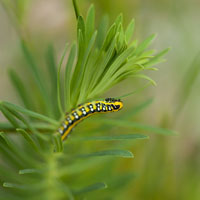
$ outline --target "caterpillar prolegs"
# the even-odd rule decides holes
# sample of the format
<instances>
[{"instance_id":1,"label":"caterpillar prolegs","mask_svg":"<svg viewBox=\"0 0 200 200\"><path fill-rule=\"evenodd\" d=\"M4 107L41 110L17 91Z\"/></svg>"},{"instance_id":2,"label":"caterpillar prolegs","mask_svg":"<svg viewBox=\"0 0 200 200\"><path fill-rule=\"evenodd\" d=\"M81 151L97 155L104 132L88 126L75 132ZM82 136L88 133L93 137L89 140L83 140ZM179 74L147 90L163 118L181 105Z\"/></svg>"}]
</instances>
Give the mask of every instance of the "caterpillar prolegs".
<instances>
[{"instance_id":1,"label":"caterpillar prolegs","mask_svg":"<svg viewBox=\"0 0 200 200\"><path fill-rule=\"evenodd\" d=\"M103 113L114 112L118 111L123 108L123 103L121 100L112 98L107 98L104 100L98 100L94 101L79 105L76 109L74 109L69 113L66 114L65 119L58 131L61 135L62 140L63 140L68 136L72 129L74 127L80 122L84 119L89 117L90 116L95 114L96 113Z\"/></svg>"}]
</instances>

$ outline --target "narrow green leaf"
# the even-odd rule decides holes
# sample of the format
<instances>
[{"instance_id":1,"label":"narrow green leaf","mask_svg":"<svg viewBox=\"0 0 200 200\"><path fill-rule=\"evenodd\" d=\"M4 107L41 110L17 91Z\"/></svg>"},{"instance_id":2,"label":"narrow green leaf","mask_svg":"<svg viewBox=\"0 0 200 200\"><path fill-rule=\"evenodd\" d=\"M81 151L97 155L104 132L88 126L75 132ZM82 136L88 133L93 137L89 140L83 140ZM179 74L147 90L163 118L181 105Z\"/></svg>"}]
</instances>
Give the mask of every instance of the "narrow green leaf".
<instances>
[{"instance_id":1,"label":"narrow green leaf","mask_svg":"<svg viewBox=\"0 0 200 200\"><path fill-rule=\"evenodd\" d=\"M14 126L12 124L8 123L4 122L6 123L0 123L0 130L4 130L2 131L9 130L7 131L12 130L14 129Z\"/></svg>"},{"instance_id":2,"label":"narrow green leaf","mask_svg":"<svg viewBox=\"0 0 200 200\"><path fill-rule=\"evenodd\" d=\"M21 47L22 49L27 62L30 65L28 65L33 73L35 79L38 84L39 85L41 85L38 87L42 86L41 83L41 79L39 69L36 64L35 61L30 52L25 41L23 40L21 40Z\"/></svg>"},{"instance_id":3,"label":"narrow green leaf","mask_svg":"<svg viewBox=\"0 0 200 200\"><path fill-rule=\"evenodd\" d=\"M54 50L53 45L49 45L46 53L46 61L49 74L51 83L52 92L52 94L54 90L54 94L56 93L57 89L56 87L57 83L57 70L55 58L55 54Z\"/></svg>"},{"instance_id":4,"label":"narrow green leaf","mask_svg":"<svg viewBox=\"0 0 200 200\"><path fill-rule=\"evenodd\" d=\"M125 79L136 76L137 77L139 71L145 70L143 69L145 68L141 65L136 63L131 63L134 61L129 61L122 65L121 65L119 69L115 71L115 73L111 76L110 74L110 78L106 81L107 80L101 81L106 83L104 83L104 87L103 89L103 84L99 86L97 87L102 89L99 89L99 93L104 92L102 91L106 90L119 82L120 82ZM146 76L144 75L145 76L139 74L140 77L143 78L147 79L153 83L154 83L154 81Z\"/></svg>"},{"instance_id":5,"label":"narrow green leaf","mask_svg":"<svg viewBox=\"0 0 200 200\"><path fill-rule=\"evenodd\" d=\"M53 139L54 147L55 147L54 151L58 153L58 152L62 152L63 150L63 142L62 142L60 134L57 133L53 135Z\"/></svg>"},{"instance_id":6,"label":"narrow green leaf","mask_svg":"<svg viewBox=\"0 0 200 200\"><path fill-rule=\"evenodd\" d=\"M17 184L5 182L3 183L3 187L9 188L22 189L23 187Z\"/></svg>"},{"instance_id":7,"label":"narrow green leaf","mask_svg":"<svg viewBox=\"0 0 200 200\"><path fill-rule=\"evenodd\" d=\"M110 28L107 33L106 37L103 43L102 50L106 51L110 45L110 44L115 36L116 30L116 24L114 23Z\"/></svg>"},{"instance_id":8,"label":"narrow green leaf","mask_svg":"<svg viewBox=\"0 0 200 200\"><path fill-rule=\"evenodd\" d=\"M13 126L13 127L18 128L16 127L20 127L20 123L16 120L10 112L6 107L4 107L2 102L0 102L0 109L3 114Z\"/></svg>"},{"instance_id":9,"label":"narrow green leaf","mask_svg":"<svg viewBox=\"0 0 200 200\"><path fill-rule=\"evenodd\" d=\"M131 38L133 35L134 30L135 26L135 21L136 20L132 19L127 28L125 32L125 35L127 43L129 43L131 39Z\"/></svg>"},{"instance_id":10,"label":"narrow green leaf","mask_svg":"<svg viewBox=\"0 0 200 200\"><path fill-rule=\"evenodd\" d=\"M90 41L84 54L83 61L81 65L79 74L77 78L77 82L76 84L75 91L77 91L77 93L81 93L82 94L86 91L81 91L83 90L83 86L82 82L85 77L85 72L86 64L88 60L88 58L90 54L96 39L97 32L95 32L92 37ZM83 95L80 95L80 98L78 103L82 103L83 98L82 100Z\"/></svg>"},{"instance_id":11,"label":"narrow green leaf","mask_svg":"<svg viewBox=\"0 0 200 200\"><path fill-rule=\"evenodd\" d=\"M123 157L126 158L132 158L134 157L132 153L132 152L125 150L121 150L116 149L112 150L106 150L92 153L86 154L82 154L77 156L77 157L82 158L94 157L105 156Z\"/></svg>"},{"instance_id":12,"label":"narrow green leaf","mask_svg":"<svg viewBox=\"0 0 200 200\"><path fill-rule=\"evenodd\" d=\"M113 84L110 80L110 76L111 78L115 72L119 69L123 62L124 63L126 61L127 57L131 54L134 49L135 48L127 48L123 53L119 55L109 68L100 82L91 93L89 96L89 98L92 98L98 94L100 94L107 89Z\"/></svg>"},{"instance_id":13,"label":"narrow green leaf","mask_svg":"<svg viewBox=\"0 0 200 200\"><path fill-rule=\"evenodd\" d=\"M23 129L18 129L20 128L16 129L17 131L18 132L22 134L22 135L30 145L31 147L32 145L33 149L36 149L34 150L39 151L39 149L37 145L34 141L30 135L31 134L29 134Z\"/></svg>"},{"instance_id":14,"label":"narrow green leaf","mask_svg":"<svg viewBox=\"0 0 200 200\"><path fill-rule=\"evenodd\" d=\"M0 104L4 105L9 108L17 111L27 115L34 118L44 121L51 123L53 125L57 126L60 124L55 120L53 119L48 117L35 112L29 110L24 108L8 102L3 101L3 102L0 103Z\"/></svg>"},{"instance_id":15,"label":"narrow green leaf","mask_svg":"<svg viewBox=\"0 0 200 200\"><path fill-rule=\"evenodd\" d=\"M165 61L162 57L170 50L170 48L166 48L168 49L165 49L156 55L151 59L150 60L150 61L143 65L146 67L144 68L152 66L158 63Z\"/></svg>"},{"instance_id":16,"label":"narrow green leaf","mask_svg":"<svg viewBox=\"0 0 200 200\"><path fill-rule=\"evenodd\" d=\"M129 48L127 49L117 57L115 61L114 61L105 75L106 76L111 77L119 68L126 60L131 53L133 52L134 48Z\"/></svg>"},{"instance_id":17,"label":"narrow green leaf","mask_svg":"<svg viewBox=\"0 0 200 200\"><path fill-rule=\"evenodd\" d=\"M118 35L117 35L116 50L117 54L118 54L122 53L126 48L127 50L127 46L125 42L125 38L124 31L122 25L123 24L119 24Z\"/></svg>"},{"instance_id":18,"label":"narrow green leaf","mask_svg":"<svg viewBox=\"0 0 200 200\"><path fill-rule=\"evenodd\" d=\"M12 152L17 158L19 160L23 163L29 164L31 165L35 165L35 161L31 159L30 158L30 157L26 155L28 154L25 154L21 153L21 150L23 149L18 148L16 144L11 141L4 133L0 133L1 138L2 137L6 144Z\"/></svg>"},{"instance_id":19,"label":"narrow green leaf","mask_svg":"<svg viewBox=\"0 0 200 200\"><path fill-rule=\"evenodd\" d=\"M65 87L64 91L65 97L65 110L68 111L71 107L71 95L70 97L71 92L70 90L71 86L70 83L71 85L71 80L72 70L74 62L76 55L76 43L74 43L71 48L68 59L65 69Z\"/></svg>"},{"instance_id":20,"label":"narrow green leaf","mask_svg":"<svg viewBox=\"0 0 200 200\"><path fill-rule=\"evenodd\" d=\"M10 110L7 109L3 104L3 102L1 102L0 105L0 109L4 115L12 125L16 128L22 126L20 124L15 118L10 111Z\"/></svg>"},{"instance_id":21,"label":"narrow green leaf","mask_svg":"<svg viewBox=\"0 0 200 200\"><path fill-rule=\"evenodd\" d=\"M107 65L108 67L108 63L112 60L111 59L114 53L115 47L116 39L114 38L111 43L108 49L105 53L106 54L103 54L100 64L98 62L98 65L96 67L97 70L91 72L91 74L88 70L88 73L86 75L88 74L88 78L90 81L89 87L88 90L89 91L93 90L94 88L99 82L103 76L104 70L105 72Z\"/></svg>"},{"instance_id":22,"label":"narrow green leaf","mask_svg":"<svg viewBox=\"0 0 200 200\"><path fill-rule=\"evenodd\" d=\"M135 122L131 122L131 121L115 119L104 118L100 118L99 117L98 122L102 122L109 125L114 126L119 126L127 128L132 128L140 130L142 130L154 133L165 135L177 135L177 133L175 131L167 129L156 127Z\"/></svg>"},{"instance_id":23,"label":"narrow green leaf","mask_svg":"<svg viewBox=\"0 0 200 200\"><path fill-rule=\"evenodd\" d=\"M34 129L26 118L25 118L14 109L12 108L7 107L7 108L10 112L14 116L19 120L24 123L24 124L32 133L36 133L37 132L36 129Z\"/></svg>"},{"instance_id":24,"label":"narrow green leaf","mask_svg":"<svg viewBox=\"0 0 200 200\"><path fill-rule=\"evenodd\" d=\"M156 50L152 49L145 51L141 54L139 58L146 57L153 58L156 57L152 55L155 54Z\"/></svg>"},{"instance_id":25,"label":"narrow green leaf","mask_svg":"<svg viewBox=\"0 0 200 200\"><path fill-rule=\"evenodd\" d=\"M92 37L90 42L86 51L85 59L82 61L84 61L83 64L84 64L83 66L83 70L81 71L83 71L82 75L83 73L82 78L83 76L82 81L80 87L80 92L79 103L83 103L81 102L83 101L88 89L88 85L86 84L88 80L87 62L91 53L92 49L96 39L97 33L98 32L95 32ZM81 81L81 76L80 79ZM90 78L91 80L91 77Z\"/></svg>"},{"instance_id":26,"label":"narrow green leaf","mask_svg":"<svg viewBox=\"0 0 200 200\"><path fill-rule=\"evenodd\" d=\"M150 83L145 84L143 87L142 87L135 90L126 94L122 95L118 97L114 97L117 99L123 99L137 93L142 91L150 85Z\"/></svg>"},{"instance_id":27,"label":"narrow green leaf","mask_svg":"<svg viewBox=\"0 0 200 200\"><path fill-rule=\"evenodd\" d=\"M123 140L128 140L143 139L148 139L149 137L145 135L139 134L126 134L122 135L118 135L104 136L92 136L78 137L74 137L70 140L75 141L108 141Z\"/></svg>"},{"instance_id":28,"label":"narrow green leaf","mask_svg":"<svg viewBox=\"0 0 200 200\"><path fill-rule=\"evenodd\" d=\"M149 99L147 101L143 102L137 106L132 108L133 109L126 110L128 111L124 113L121 117L121 119L128 119L137 114L143 110L151 104L152 104L153 100L153 98Z\"/></svg>"},{"instance_id":29,"label":"narrow green leaf","mask_svg":"<svg viewBox=\"0 0 200 200\"><path fill-rule=\"evenodd\" d=\"M24 170L19 170L19 174L21 175L28 174L36 174L34 173L38 174L45 173L43 171L36 169L22 169Z\"/></svg>"},{"instance_id":30,"label":"narrow green leaf","mask_svg":"<svg viewBox=\"0 0 200 200\"><path fill-rule=\"evenodd\" d=\"M123 24L123 14L121 12L117 17L115 21L115 22L117 26L117 32L119 29L120 24Z\"/></svg>"},{"instance_id":31,"label":"narrow green leaf","mask_svg":"<svg viewBox=\"0 0 200 200\"><path fill-rule=\"evenodd\" d=\"M88 43L89 41L92 36L94 31L95 15L94 5L92 4L89 9L87 14L86 23L85 28L86 26L86 38Z\"/></svg>"},{"instance_id":32,"label":"narrow green leaf","mask_svg":"<svg viewBox=\"0 0 200 200\"><path fill-rule=\"evenodd\" d=\"M34 110L34 106L32 100L31 102L30 93L28 93L24 86L24 84L17 74L14 70L9 70L9 74L11 81L17 92L19 96L24 104L26 108Z\"/></svg>"},{"instance_id":33,"label":"narrow green leaf","mask_svg":"<svg viewBox=\"0 0 200 200\"><path fill-rule=\"evenodd\" d=\"M42 98L44 107L45 107L45 111L51 116L53 116L52 109L50 102L50 98L47 92L46 88L45 81L43 81L42 74L39 69L40 69L37 65L27 46L26 42L23 40L21 40L21 47L23 51L23 53L28 64L28 68L29 67L31 71L36 84L40 92L40 94Z\"/></svg>"},{"instance_id":34,"label":"narrow green leaf","mask_svg":"<svg viewBox=\"0 0 200 200\"><path fill-rule=\"evenodd\" d=\"M73 193L73 194L77 195L84 194L89 192L93 192L94 191L103 189L107 188L107 185L104 183L103 183L99 182L101 183L96 183L88 186L84 188L78 190L74 190Z\"/></svg>"},{"instance_id":35,"label":"narrow green leaf","mask_svg":"<svg viewBox=\"0 0 200 200\"><path fill-rule=\"evenodd\" d=\"M149 77L143 74L133 74L132 77L135 77L144 79L150 82L151 84L152 82L152 85L156 86L156 82L152 79ZM130 75L129 77L131 77Z\"/></svg>"},{"instance_id":36,"label":"narrow green leaf","mask_svg":"<svg viewBox=\"0 0 200 200\"><path fill-rule=\"evenodd\" d=\"M63 62L64 59L68 48L68 44L66 44L64 50L64 51L61 58L58 66L57 79L57 95L58 107L61 114L64 115L64 109L62 108L61 95L61 86L60 77L60 73Z\"/></svg>"},{"instance_id":37,"label":"narrow green leaf","mask_svg":"<svg viewBox=\"0 0 200 200\"><path fill-rule=\"evenodd\" d=\"M51 132L55 130L55 125L51 125L46 123L29 123L33 128L38 130L42 132ZM16 129L12 124L8 123L0 123L0 130L7 132L15 132ZM19 126L23 129L28 131L28 129L26 125L22 124ZM17 128L19 128L18 126Z\"/></svg>"},{"instance_id":38,"label":"narrow green leaf","mask_svg":"<svg viewBox=\"0 0 200 200\"><path fill-rule=\"evenodd\" d=\"M55 59L55 54L54 50L53 45L50 44L47 49L46 56L47 72L48 70L49 76L50 89L51 97L51 104L52 108L54 111L54 115L56 119L59 118L60 115L58 105L57 98L55 94L57 94L57 67Z\"/></svg>"},{"instance_id":39,"label":"narrow green leaf","mask_svg":"<svg viewBox=\"0 0 200 200\"><path fill-rule=\"evenodd\" d=\"M84 40L85 38L85 25L84 20L82 16L78 16L77 29L77 30L81 30L81 31L83 35Z\"/></svg>"},{"instance_id":40,"label":"narrow green leaf","mask_svg":"<svg viewBox=\"0 0 200 200\"><path fill-rule=\"evenodd\" d=\"M106 33L108 28L109 20L108 16L106 15L105 15L101 18L98 28L98 32L96 41L97 41L96 43L99 50L101 48L103 44L104 38L106 38Z\"/></svg>"},{"instance_id":41,"label":"narrow green leaf","mask_svg":"<svg viewBox=\"0 0 200 200\"><path fill-rule=\"evenodd\" d=\"M35 190L39 191L37 190L40 189L41 185L42 184L34 184L28 185L30 184L23 185L25 184L19 184L7 182L4 182L3 185L3 187L17 189L25 191L29 191L30 192L35 193Z\"/></svg>"},{"instance_id":42,"label":"narrow green leaf","mask_svg":"<svg viewBox=\"0 0 200 200\"><path fill-rule=\"evenodd\" d=\"M82 32L79 28L78 33L78 50L77 63L76 63L72 78L71 86L71 90L76 91L75 88L77 88L77 83L78 77L80 74L81 67L83 62L83 58L85 53L85 47L86 49L84 37ZM74 92L72 96L73 102L73 103L77 100L74 98L77 98L77 92Z\"/></svg>"},{"instance_id":43,"label":"narrow green leaf","mask_svg":"<svg viewBox=\"0 0 200 200\"><path fill-rule=\"evenodd\" d=\"M150 36L141 43L137 48L135 52L135 55L139 55L140 54L150 45L153 40L153 38L154 40L156 36L157 35L153 34Z\"/></svg>"}]
</instances>

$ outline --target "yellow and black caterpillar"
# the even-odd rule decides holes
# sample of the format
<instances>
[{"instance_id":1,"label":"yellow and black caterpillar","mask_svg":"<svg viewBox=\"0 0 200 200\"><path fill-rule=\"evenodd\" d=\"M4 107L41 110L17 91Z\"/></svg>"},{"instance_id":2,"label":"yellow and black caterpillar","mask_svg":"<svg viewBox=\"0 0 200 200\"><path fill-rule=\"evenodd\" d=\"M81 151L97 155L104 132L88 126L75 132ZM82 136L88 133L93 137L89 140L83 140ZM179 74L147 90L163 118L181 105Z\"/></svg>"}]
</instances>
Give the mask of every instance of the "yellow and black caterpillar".
<instances>
[{"instance_id":1,"label":"yellow and black caterpillar","mask_svg":"<svg viewBox=\"0 0 200 200\"><path fill-rule=\"evenodd\" d=\"M79 105L76 109L74 109L69 113L66 114L65 119L58 131L61 135L62 140L63 140L68 136L72 129L74 127L81 121L86 118L96 113L101 113L114 112L118 111L123 108L123 103L121 100L112 98L107 98L104 100L98 100L94 101Z\"/></svg>"}]
</instances>

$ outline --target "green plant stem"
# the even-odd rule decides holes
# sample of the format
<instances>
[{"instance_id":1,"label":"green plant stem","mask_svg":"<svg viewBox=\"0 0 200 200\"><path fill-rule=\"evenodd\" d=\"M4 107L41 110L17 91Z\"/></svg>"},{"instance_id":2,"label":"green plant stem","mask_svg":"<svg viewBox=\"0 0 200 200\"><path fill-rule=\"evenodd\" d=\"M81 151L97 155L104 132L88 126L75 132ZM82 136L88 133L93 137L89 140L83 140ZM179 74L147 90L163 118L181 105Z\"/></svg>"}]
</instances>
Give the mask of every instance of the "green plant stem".
<instances>
[{"instance_id":1,"label":"green plant stem","mask_svg":"<svg viewBox=\"0 0 200 200\"><path fill-rule=\"evenodd\" d=\"M72 0L74 9L76 16L77 20L80 15L79 8L78 8L76 0Z\"/></svg>"}]
</instances>

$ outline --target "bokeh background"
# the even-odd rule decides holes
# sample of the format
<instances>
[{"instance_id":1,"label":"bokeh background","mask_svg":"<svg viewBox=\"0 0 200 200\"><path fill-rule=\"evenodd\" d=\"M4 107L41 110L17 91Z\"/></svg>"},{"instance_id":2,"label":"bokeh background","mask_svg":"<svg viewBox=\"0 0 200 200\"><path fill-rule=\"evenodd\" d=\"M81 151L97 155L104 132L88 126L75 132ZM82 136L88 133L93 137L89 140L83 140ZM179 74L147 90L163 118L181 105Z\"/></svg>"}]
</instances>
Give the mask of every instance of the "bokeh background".
<instances>
[{"instance_id":1,"label":"bokeh background","mask_svg":"<svg viewBox=\"0 0 200 200\"><path fill-rule=\"evenodd\" d=\"M97 19L97 22L103 14L108 14L111 23L119 13L123 13L125 26L133 17L136 22L135 37L140 41L153 33L158 34L156 39L151 47L158 50L161 50L167 47L171 47L170 52L165 56L167 61L164 63L159 64L159 71L148 73L157 83L156 87L149 87L141 92L136 94L125 100L126 107L124 113L129 107L153 97L153 103L144 111L135 117L135 120L154 125L174 129L179 133L177 136L168 136L150 135L150 140L140 142L134 145L133 150L135 157L131 165L125 162L123 168L132 168L139 175L128 185L126 190L117 197L124 200L124 195L129 199L145 200L146 199L175 199L196 200L200 198L200 127L199 118L200 120L200 82L199 78L200 70L200 19L200 4L199 0L105 0L78 0L81 13L85 16L87 9L92 2L95 6ZM0 3L0 99L9 101L19 104L16 94L11 84L7 73L10 68L14 68L20 71L25 80L27 78L23 69L24 62L19 43L20 43L19 35L28 38L37 59L42 61L42 58L49 43L53 43L57 53L58 59L61 54L66 42L73 42L76 38L76 21L71 1L67 0L21 0L21 6L17 7L13 6L10 10L6 10ZM128 80L114 88L118 90L110 91L108 95L118 96L141 87L145 83L142 81ZM14 11L18 18L13 15Z\"/></svg>"}]
</instances>

